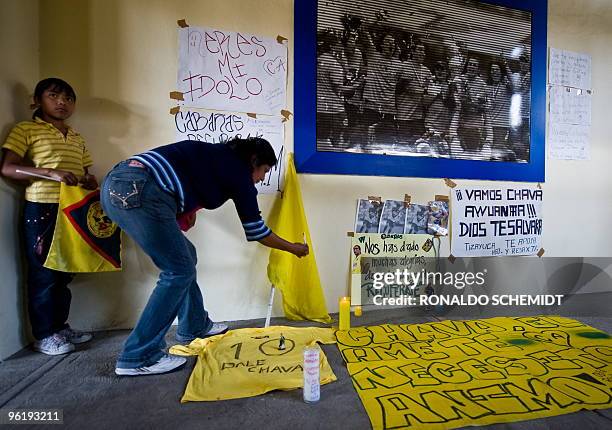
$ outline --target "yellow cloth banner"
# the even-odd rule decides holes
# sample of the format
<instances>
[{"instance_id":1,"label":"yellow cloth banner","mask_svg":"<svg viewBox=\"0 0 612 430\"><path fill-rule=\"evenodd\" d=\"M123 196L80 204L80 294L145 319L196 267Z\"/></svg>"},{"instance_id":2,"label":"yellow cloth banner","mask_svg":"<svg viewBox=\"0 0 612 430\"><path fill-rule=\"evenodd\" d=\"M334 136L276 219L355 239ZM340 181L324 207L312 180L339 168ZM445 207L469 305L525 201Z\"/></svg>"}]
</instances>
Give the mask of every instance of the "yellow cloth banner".
<instances>
[{"instance_id":1,"label":"yellow cloth banner","mask_svg":"<svg viewBox=\"0 0 612 430\"><path fill-rule=\"evenodd\" d=\"M274 326L266 328L248 328L229 331L225 334L203 339L196 339L187 346L177 345L170 348L170 353L183 356L197 355L198 359L189 380L181 402L196 401L211 401L241 398L259 395L274 390L288 390L303 387L303 348L316 343L330 344L335 342L333 330L328 328L297 328L282 326ZM335 381L336 377L328 363L325 354L320 350L320 383L325 384ZM282 335L284 339L284 349L280 344Z\"/></svg>"},{"instance_id":2,"label":"yellow cloth banner","mask_svg":"<svg viewBox=\"0 0 612 430\"><path fill-rule=\"evenodd\" d=\"M338 344L352 380L369 416L374 429L448 429L466 426L519 421L569 413L584 409L601 409L612 407L612 339L608 334L571 319L555 316L501 317L488 319L461 321L448 320L434 323L359 327L336 333Z\"/></svg>"},{"instance_id":3,"label":"yellow cloth banner","mask_svg":"<svg viewBox=\"0 0 612 430\"><path fill-rule=\"evenodd\" d=\"M310 245L310 254L300 259L289 253L275 249L271 249L267 271L269 281L282 292L285 316L290 319L297 320L309 320L323 322L332 322L327 310L313 249ZM268 219L268 226L278 235L292 242L302 242L305 234L308 245L312 243L306 218L292 153L288 157L284 191L281 198L277 198Z\"/></svg>"},{"instance_id":4,"label":"yellow cloth banner","mask_svg":"<svg viewBox=\"0 0 612 430\"><path fill-rule=\"evenodd\" d=\"M51 269L65 272L76 273L117 271L121 270L121 230L103 213L99 198L99 190L86 190L78 186L71 186L61 183L59 207L52 242L44 266Z\"/></svg>"}]
</instances>

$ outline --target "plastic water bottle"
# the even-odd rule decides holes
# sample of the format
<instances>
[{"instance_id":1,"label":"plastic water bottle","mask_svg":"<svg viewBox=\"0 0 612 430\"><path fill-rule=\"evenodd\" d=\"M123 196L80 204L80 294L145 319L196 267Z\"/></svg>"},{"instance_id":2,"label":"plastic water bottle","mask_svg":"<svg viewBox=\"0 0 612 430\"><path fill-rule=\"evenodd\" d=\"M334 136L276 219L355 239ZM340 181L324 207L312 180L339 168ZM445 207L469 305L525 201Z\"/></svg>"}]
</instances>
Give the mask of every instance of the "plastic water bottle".
<instances>
[{"instance_id":1,"label":"plastic water bottle","mask_svg":"<svg viewBox=\"0 0 612 430\"><path fill-rule=\"evenodd\" d=\"M303 398L305 402L310 403L318 402L320 399L320 350L317 345L305 347L303 353L303 375L304 379Z\"/></svg>"}]
</instances>

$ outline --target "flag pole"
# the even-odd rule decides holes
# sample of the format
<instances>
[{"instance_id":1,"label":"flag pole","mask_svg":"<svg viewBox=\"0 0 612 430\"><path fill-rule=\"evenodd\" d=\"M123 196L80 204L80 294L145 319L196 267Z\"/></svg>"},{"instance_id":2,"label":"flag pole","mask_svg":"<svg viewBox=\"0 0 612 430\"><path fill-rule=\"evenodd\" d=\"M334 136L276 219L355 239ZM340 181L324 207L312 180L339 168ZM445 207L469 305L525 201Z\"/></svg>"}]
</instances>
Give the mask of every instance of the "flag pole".
<instances>
[{"instance_id":1,"label":"flag pole","mask_svg":"<svg viewBox=\"0 0 612 430\"><path fill-rule=\"evenodd\" d=\"M271 284L271 287L269 299L267 314L264 327L266 328L270 326L270 322L272 311L274 299L275 288L274 284Z\"/></svg>"}]
</instances>

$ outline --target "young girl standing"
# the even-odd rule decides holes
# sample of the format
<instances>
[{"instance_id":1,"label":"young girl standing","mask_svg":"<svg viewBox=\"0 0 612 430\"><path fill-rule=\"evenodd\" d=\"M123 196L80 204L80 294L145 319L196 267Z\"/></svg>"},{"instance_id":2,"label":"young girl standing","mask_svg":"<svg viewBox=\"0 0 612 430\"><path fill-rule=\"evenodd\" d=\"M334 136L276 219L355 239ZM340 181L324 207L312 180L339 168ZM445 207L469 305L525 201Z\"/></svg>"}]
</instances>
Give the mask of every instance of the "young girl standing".
<instances>
[{"instance_id":1,"label":"young girl standing","mask_svg":"<svg viewBox=\"0 0 612 430\"><path fill-rule=\"evenodd\" d=\"M59 78L47 78L37 84L34 94L34 112L32 121L20 122L12 129L3 146L3 155L1 174L8 178L31 183L26 187L23 227L27 265L27 280L29 316L35 341L33 349L49 355L65 354L74 350L76 344L89 341L93 335L74 330L67 324L71 295L68 286L74 275L49 269L43 267L53 236L59 203L60 181L72 186L80 185L87 189L95 189L98 185L95 177L88 172L88 168L93 164L82 137L64 122L74 113L76 97L74 90L69 84ZM50 179L41 179L32 175L41 175Z\"/></svg>"}]
</instances>

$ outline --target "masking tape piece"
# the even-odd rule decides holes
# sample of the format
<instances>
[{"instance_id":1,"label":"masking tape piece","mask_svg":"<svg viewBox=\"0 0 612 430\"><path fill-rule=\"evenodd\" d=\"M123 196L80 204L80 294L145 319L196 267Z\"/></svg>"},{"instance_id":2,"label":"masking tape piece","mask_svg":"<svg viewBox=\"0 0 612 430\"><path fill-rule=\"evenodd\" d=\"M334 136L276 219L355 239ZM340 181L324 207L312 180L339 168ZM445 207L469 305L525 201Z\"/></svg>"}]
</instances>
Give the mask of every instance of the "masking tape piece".
<instances>
[{"instance_id":1,"label":"masking tape piece","mask_svg":"<svg viewBox=\"0 0 612 430\"><path fill-rule=\"evenodd\" d=\"M537 256L541 258L542 256L545 252L544 248L540 248L540 249L537 254Z\"/></svg>"},{"instance_id":2,"label":"masking tape piece","mask_svg":"<svg viewBox=\"0 0 612 430\"><path fill-rule=\"evenodd\" d=\"M447 202L449 201L449 197L445 195L435 195L435 201L443 201Z\"/></svg>"},{"instance_id":3,"label":"masking tape piece","mask_svg":"<svg viewBox=\"0 0 612 430\"><path fill-rule=\"evenodd\" d=\"M282 123L288 120L291 115L293 115L290 111L286 110L281 110L280 112L283 117Z\"/></svg>"},{"instance_id":4,"label":"masking tape piece","mask_svg":"<svg viewBox=\"0 0 612 430\"><path fill-rule=\"evenodd\" d=\"M451 188L455 188L457 185L455 182L450 179L446 178L445 177L444 181L447 186Z\"/></svg>"},{"instance_id":5,"label":"masking tape piece","mask_svg":"<svg viewBox=\"0 0 612 430\"><path fill-rule=\"evenodd\" d=\"M182 28L186 28L190 26L187 24L185 19L181 19L177 21L177 25Z\"/></svg>"},{"instance_id":6,"label":"masking tape piece","mask_svg":"<svg viewBox=\"0 0 612 430\"><path fill-rule=\"evenodd\" d=\"M247 116L255 119L257 118L257 115L254 113L247 113Z\"/></svg>"},{"instance_id":7,"label":"masking tape piece","mask_svg":"<svg viewBox=\"0 0 612 430\"><path fill-rule=\"evenodd\" d=\"M450 264L454 264L454 263L456 259L456 257L454 257L451 253L448 258L448 260L452 263Z\"/></svg>"},{"instance_id":8,"label":"masking tape piece","mask_svg":"<svg viewBox=\"0 0 612 430\"><path fill-rule=\"evenodd\" d=\"M178 91L173 91L169 93L169 95L170 99L182 101L184 101L183 93Z\"/></svg>"},{"instance_id":9,"label":"masking tape piece","mask_svg":"<svg viewBox=\"0 0 612 430\"><path fill-rule=\"evenodd\" d=\"M283 36L279 35L277 35L276 39L279 44L283 44L283 42L289 40Z\"/></svg>"},{"instance_id":10,"label":"masking tape piece","mask_svg":"<svg viewBox=\"0 0 612 430\"><path fill-rule=\"evenodd\" d=\"M171 108L169 112L170 112L171 115L176 115L180 110L180 106L176 106L172 108Z\"/></svg>"}]
</instances>

